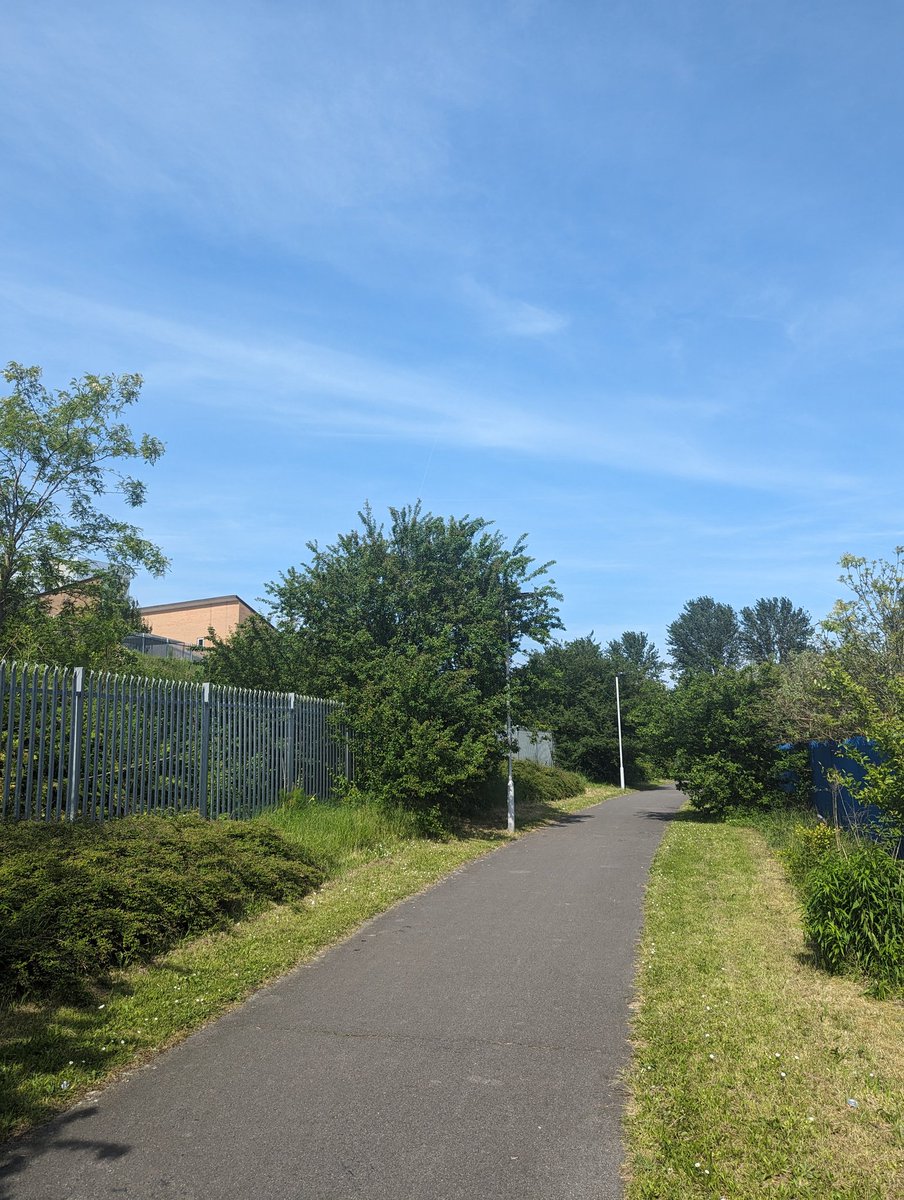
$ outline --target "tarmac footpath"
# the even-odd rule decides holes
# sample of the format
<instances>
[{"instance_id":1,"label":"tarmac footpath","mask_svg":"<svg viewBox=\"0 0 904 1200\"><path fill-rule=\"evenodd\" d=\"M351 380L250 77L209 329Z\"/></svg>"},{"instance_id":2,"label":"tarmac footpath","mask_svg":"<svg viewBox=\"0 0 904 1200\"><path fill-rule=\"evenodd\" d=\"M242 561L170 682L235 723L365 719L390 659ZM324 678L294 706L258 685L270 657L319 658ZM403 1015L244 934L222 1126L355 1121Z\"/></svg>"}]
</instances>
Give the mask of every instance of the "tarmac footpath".
<instances>
[{"instance_id":1,"label":"tarmac footpath","mask_svg":"<svg viewBox=\"0 0 904 1200\"><path fill-rule=\"evenodd\" d=\"M96 1097L59 1117L0 1158L1 1200L421 1200L614 1200L620 1196L622 1090L618 1078L628 1059L628 1015L649 862L683 796L663 787L614 798L505 846L362 926L351 938L287 976Z\"/></svg>"}]
</instances>

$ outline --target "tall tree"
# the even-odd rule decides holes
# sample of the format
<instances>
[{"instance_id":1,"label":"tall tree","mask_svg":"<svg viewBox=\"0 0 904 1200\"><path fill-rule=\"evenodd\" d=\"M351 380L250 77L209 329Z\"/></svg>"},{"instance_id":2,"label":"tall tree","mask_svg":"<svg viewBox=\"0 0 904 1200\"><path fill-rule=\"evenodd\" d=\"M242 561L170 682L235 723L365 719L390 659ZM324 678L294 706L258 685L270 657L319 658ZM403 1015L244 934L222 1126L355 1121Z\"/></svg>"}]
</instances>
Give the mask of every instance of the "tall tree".
<instances>
[{"instance_id":1,"label":"tall tree","mask_svg":"<svg viewBox=\"0 0 904 1200\"><path fill-rule=\"evenodd\" d=\"M634 668L645 678L652 680L661 679L665 666L655 645L644 632L626 631L618 639L610 640L607 646L607 655L616 664L618 670Z\"/></svg>"},{"instance_id":2,"label":"tall tree","mask_svg":"<svg viewBox=\"0 0 904 1200\"><path fill-rule=\"evenodd\" d=\"M131 508L145 502L145 484L121 470L121 465L136 460L152 465L164 451L161 441L147 435L136 438L121 418L124 410L138 399L142 379L138 375L104 376L87 375L71 382L69 389L52 393L41 383L41 369L11 362L1 374L13 390L0 400L0 654L11 645L11 632L28 620L39 595L104 573L112 583L130 575L139 566L160 575L168 564L159 548L143 537L137 526L106 513L101 504L109 492L118 491Z\"/></svg>"},{"instance_id":3,"label":"tall tree","mask_svg":"<svg viewBox=\"0 0 904 1200\"><path fill-rule=\"evenodd\" d=\"M439 518L415 506L391 510L389 530L379 524L368 506L360 515L360 526L325 548L309 543L310 561L268 585L275 635L260 626L251 634L240 633L211 651L211 674L221 679L229 669L245 675L232 681L255 685L258 666L290 688L340 700L356 741L356 783L382 799L450 812L470 800L498 765L503 749L507 665L525 636L542 643L559 624L555 603L560 597L552 583L542 581L550 564L537 567L526 552L524 536L510 546L481 518Z\"/></svg>"},{"instance_id":4,"label":"tall tree","mask_svg":"<svg viewBox=\"0 0 904 1200\"><path fill-rule=\"evenodd\" d=\"M739 626L735 612L730 605L717 602L708 595L687 601L680 616L667 627L667 643L676 671L681 675L702 672L714 673L722 667L735 667L739 660Z\"/></svg>"},{"instance_id":5,"label":"tall tree","mask_svg":"<svg viewBox=\"0 0 904 1200\"><path fill-rule=\"evenodd\" d=\"M557 764L580 771L596 781L619 781L618 732L615 684L616 672L620 677L624 761L627 777L637 782L647 777L659 754L655 730L661 722L665 685L643 671L649 660L641 655L641 663L604 651L592 635L561 644L556 643L532 654L518 673L519 710L533 726L553 732ZM609 645L623 646L620 638ZM635 648L640 644L629 639L629 645Z\"/></svg>"},{"instance_id":6,"label":"tall tree","mask_svg":"<svg viewBox=\"0 0 904 1200\"><path fill-rule=\"evenodd\" d=\"M809 615L801 608L795 608L788 597L759 598L752 607L746 606L740 610L740 622L739 645L742 656L753 663L767 662L784 663L793 655L801 652L809 646L814 631Z\"/></svg>"}]
</instances>

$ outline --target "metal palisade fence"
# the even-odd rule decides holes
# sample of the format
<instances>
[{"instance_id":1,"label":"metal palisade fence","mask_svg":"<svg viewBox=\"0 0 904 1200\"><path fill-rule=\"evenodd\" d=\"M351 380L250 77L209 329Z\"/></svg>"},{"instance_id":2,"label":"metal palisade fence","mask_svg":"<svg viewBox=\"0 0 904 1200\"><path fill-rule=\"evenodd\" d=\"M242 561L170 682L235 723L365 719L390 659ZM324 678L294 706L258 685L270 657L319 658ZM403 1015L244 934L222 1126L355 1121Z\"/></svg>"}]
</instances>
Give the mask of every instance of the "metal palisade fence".
<instances>
[{"instance_id":1,"label":"metal palisade fence","mask_svg":"<svg viewBox=\"0 0 904 1200\"><path fill-rule=\"evenodd\" d=\"M50 821L84 819L97 820L149 812L197 812L206 817L248 817L278 803L282 792L296 788L324 800L330 796L339 778L352 776L350 744L336 702L297 695L21 664L4 661L0 663L0 810L3 818Z\"/></svg>"}]
</instances>

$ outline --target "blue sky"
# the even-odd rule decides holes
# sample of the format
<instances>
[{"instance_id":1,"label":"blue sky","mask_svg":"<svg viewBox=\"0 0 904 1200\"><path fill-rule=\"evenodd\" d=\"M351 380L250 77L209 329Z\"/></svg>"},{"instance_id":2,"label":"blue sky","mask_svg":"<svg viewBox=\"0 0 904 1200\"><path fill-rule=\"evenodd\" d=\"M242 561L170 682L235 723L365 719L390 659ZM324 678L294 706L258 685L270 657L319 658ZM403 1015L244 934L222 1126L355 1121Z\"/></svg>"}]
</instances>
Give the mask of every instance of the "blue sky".
<instances>
[{"instance_id":1,"label":"blue sky","mask_svg":"<svg viewBox=\"0 0 904 1200\"><path fill-rule=\"evenodd\" d=\"M708 594L737 606L784 593L820 619L839 594L837 559L846 552L887 558L902 538L904 260L904 8L897 3L513 0L508 3L381 2L1 3L4 66L0 83L0 357L42 365L50 387L86 372L141 372L146 383L132 422L168 443L138 519L173 561L163 581L139 577L132 590L143 604L236 592L252 602L279 572L306 559L305 544L352 528L365 499L380 513L420 498L431 512L490 518L512 540L523 531L537 560L554 559L567 637L644 629L658 644L688 598Z\"/></svg>"}]
</instances>

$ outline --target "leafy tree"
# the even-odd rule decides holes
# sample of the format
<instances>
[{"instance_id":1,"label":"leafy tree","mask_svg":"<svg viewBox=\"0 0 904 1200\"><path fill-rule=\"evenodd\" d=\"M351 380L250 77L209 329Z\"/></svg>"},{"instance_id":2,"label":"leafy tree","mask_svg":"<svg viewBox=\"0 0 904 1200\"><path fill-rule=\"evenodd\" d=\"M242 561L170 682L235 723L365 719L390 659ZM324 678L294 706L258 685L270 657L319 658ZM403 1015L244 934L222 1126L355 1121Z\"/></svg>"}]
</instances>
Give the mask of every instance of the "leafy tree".
<instances>
[{"instance_id":1,"label":"leafy tree","mask_svg":"<svg viewBox=\"0 0 904 1200\"><path fill-rule=\"evenodd\" d=\"M21 635L22 625L39 618L35 600L41 595L104 574L110 587L140 566L159 576L167 565L160 549L142 537L139 528L102 510L101 501L110 491L118 491L130 507L140 506L145 500L144 483L122 472L119 465L136 459L152 465L163 452L162 442L145 434L137 440L121 419L123 411L138 399L142 379L138 375L104 376L87 375L71 382L69 391L50 392L41 382L41 369L11 362L2 375L13 391L0 400L0 654L7 651L13 631ZM99 573L96 559L103 559L105 566Z\"/></svg>"},{"instance_id":2,"label":"leafy tree","mask_svg":"<svg viewBox=\"0 0 904 1200\"><path fill-rule=\"evenodd\" d=\"M447 815L478 796L482 784L496 771L503 749L507 659L515 654L524 636L542 643L559 624L554 602L560 598L552 583L539 582L551 564L535 567L521 536L510 549L483 518L441 518L423 512L418 505L391 510L389 531L377 522L368 506L359 515L361 525L325 548L309 543L310 562L289 570L268 587L275 633L243 631L213 648L210 663L215 678L230 670L236 683L259 684L262 669L282 686L340 700L355 737L357 786L380 797L426 810L438 805Z\"/></svg>"},{"instance_id":3,"label":"leafy tree","mask_svg":"<svg viewBox=\"0 0 904 1200\"><path fill-rule=\"evenodd\" d=\"M673 768L679 787L688 793L696 807L720 816L731 806L754 807L772 802L780 795L778 783L787 761L778 749L779 739L773 696L779 678L774 668L768 665L739 669L724 668L712 674L701 672L687 673L680 681L670 697Z\"/></svg>"},{"instance_id":4,"label":"leafy tree","mask_svg":"<svg viewBox=\"0 0 904 1200\"><path fill-rule=\"evenodd\" d=\"M554 644L532 654L518 673L519 711L527 712L530 723L553 733L558 764L599 781L619 781L618 735L615 677L619 672L622 710L623 751L627 778L637 781L645 779L658 748L648 733L665 692L662 683L644 673L652 668L646 634L626 635L608 645L642 651L631 660L613 653L605 653L592 635L561 644Z\"/></svg>"},{"instance_id":5,"label":"leafy tree","mask_svg":"<svg viewBox=\"0 0 904 1200\"><path fill-rule=\"evenodd\" d=\"M899 830L904 827L904 547L896 547L894 560L871 560L852 555L843 556L839 563L845 570L839 580L847 585L854 598L837 601L829 617L823 621L825 670L822 685L823 697L834 718L838 738L861 733L880 751L879 762L848 747L845 753L860 760L865 772L862 781L845 780L860 800L878 805Z\"/></svg>"},{"instance_id":6,"label":"leafy tree","mask_svg":"<svg viewBox=\"0 0 904 1200\"><path fill-rule=\"evenodd\" d=\"M302 660L303 633L287 625L278 629L256 614L237 626L228 638L222 640L211 630L210 644L204 653L204 664L206 672L212 682L244 687L250 687L287 692L302 690L305 670Z\"/></svg>"},{"instance_id":7,"label":"leafy tree","mask_svg":"<svg viewBox=\"0 0 904 1200\"><path fill-rule=\"evenodd\" d=\"M893 560L870 560L852 555L844 555L839 563L844 569L840 579L852 594L852 598L837 601L831 613L821 624L827 649L836 661L859 685L868 689L882 708L894 708L897 702L894 682L904 676L904 546L898 546Z\"/></svg>"},{"instance_id":8,"label":"leafy tree","mask_svg":"<svg viewBox=\"0 0 904 1200\"><path fill-rule=\"evenodd\" d=\"M626 631L617 639L611 640L607 645L607 654L619 672L634 669L644 678L655 681L661 680L665 666L655 645L650 640L647 634L642 632Z\"/></svg>"},{"instance_id":9,"label":"leafy tree","mask_svg":"<svg viewBox=\"0 0 904 1200\"><path fill-rule=\"evenodd\" d=\"M800 653L809 646L814 631L809 616L802 608L795 608L788 597L759 598L752 607L746 606L740 610L739 648L743 657L754 663L766 662L781 663L787 662L792 655Z\"/></svg>"},{"instance_id":10,"label":"leafy tree","mask_svg":"<svg viewBox=\"0 0 904 1200\"><path fill-rule=\"evenodd\" d=\"M680 616L667 627L667 642L674 665L680 675L698 672L714 673L724 667L735 667L739 661L739 626L735 612L730 605L717 602L708 595L687 601Z\"/></svg>"},{"instance_id":11,"label":"leafy tree","mask_svg":"<svg viewBox=\"0 0 904 1200\"><path fill-rule=\"evenodd\" d=\"M53 612L44 600L39 600L22 610L7 628L7 655L26 661L72 667L77 666L108 671L132 670L136 674L143 674L141 667L146 658L124 648L123 641L127 635L144 628L139 608L128 594L126 583L110 572L102 572L98 576L67 587L58 610Z\"/></svg>"}]
</instances>

